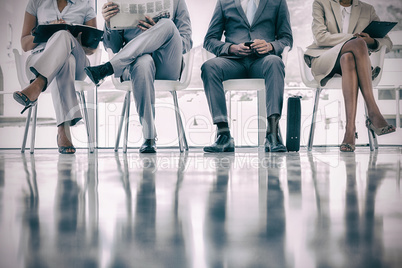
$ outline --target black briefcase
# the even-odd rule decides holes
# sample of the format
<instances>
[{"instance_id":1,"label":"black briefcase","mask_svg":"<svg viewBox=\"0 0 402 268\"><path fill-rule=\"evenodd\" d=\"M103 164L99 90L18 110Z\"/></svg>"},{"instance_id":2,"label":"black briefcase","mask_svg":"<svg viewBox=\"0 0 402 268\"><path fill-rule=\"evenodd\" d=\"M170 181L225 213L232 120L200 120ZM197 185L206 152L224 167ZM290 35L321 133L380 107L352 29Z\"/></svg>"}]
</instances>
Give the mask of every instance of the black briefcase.
<instances>
[{"instance_id":1,"label":"black briefcase","mask_svg":"<svg viewBox=\"0 0 402 268\"><path fill-rule=\"evenodd\" d=\"M293 151L297 152L300 148L300 138L301 116L301 96L293 96L288 98L287 117L287 125L286 142L286 146L288 151Z\"/></svg>"}]
</instances>

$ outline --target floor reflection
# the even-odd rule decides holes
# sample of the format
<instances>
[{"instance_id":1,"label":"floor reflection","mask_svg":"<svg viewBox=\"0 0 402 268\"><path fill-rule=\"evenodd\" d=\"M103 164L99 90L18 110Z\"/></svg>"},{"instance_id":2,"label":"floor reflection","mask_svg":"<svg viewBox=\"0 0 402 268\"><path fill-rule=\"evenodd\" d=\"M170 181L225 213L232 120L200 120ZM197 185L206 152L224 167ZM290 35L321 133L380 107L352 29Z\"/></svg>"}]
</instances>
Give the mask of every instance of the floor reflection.
<instances>
[{"instance_id":1,"label":"floor reflection","mask_svg":"<svg viewBox=\"0 0 402 268\"><path fill-rule=\"evenodd\" d=\"M399 148L382 149L376 152L364 151L352 154L342 154L334 150L280 154L259 152L255 149L245 149L232 154L205 154L198 152L181 154L168 151L152 155L120 154L105 150L93 154L59 155L46 150L24 155L16 151L0 151L0 235L5 243L0 243L0 267L399 267L402 262L402 243L399 236L402 230L402 202L400 193L401 153Z\"/></svg>"}]
</instances>

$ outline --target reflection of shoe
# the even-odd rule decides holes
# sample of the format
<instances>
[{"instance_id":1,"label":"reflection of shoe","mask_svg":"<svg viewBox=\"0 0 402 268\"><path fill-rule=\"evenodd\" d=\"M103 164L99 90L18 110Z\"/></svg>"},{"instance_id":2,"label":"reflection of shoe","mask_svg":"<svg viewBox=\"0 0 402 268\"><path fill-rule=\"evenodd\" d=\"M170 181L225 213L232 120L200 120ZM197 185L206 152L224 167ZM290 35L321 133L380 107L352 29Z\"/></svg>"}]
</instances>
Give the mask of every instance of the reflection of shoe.
<instances>
[{"instance_id":1,"label":"reflection of shoe","mask_svg":"<svg viewBox=\"0 0 402 268\"><path fill-rule=\"evenodd\" d=\"M273 133L271 133L267 135L265 141L265 152L287 152L287 149L283 144L281 137L278 134L276 138Z\"/></svg>"},{"instance_id":2,"label":"reflection of shoe","mask_svg":"<svg viewBox=\"0 0 402 268\"><path fill-rule=\"evenodd\" d=\"M32 101L23 93L19 91L17 91L13 93L13 97L16 101L24 106L25 106L23 110L22 109L21 114L23 114L27 109L32 107L32 106L36 105L37 101L37 99L33 101Z\"/></svg>"},{"instance_id":3,"label":"reflection of shoe","mask_svg":"<svg viewBox=\"0 0 402 268\"><path fill-rule=\"evenodd\" d=\"M139 150L140 153L156 153L156 146L155 139L146 139L142 145Z\"/></svg>"},{"instance_id":4,"label":"reflection of shoe","mask_svg":"<svg viewBox=\"0 0 402 268\"><path fill-rule=\"evenodd\" d=\"M234 139L229 135L228 135L220 134L222 135L218 135L217 140L211 146L207 146L203 148L204 152L214 153L215 152L234 152L235 148Z\"/></svg>"},{"instance_id":5,"label":"reflection of shoe","mask_svg":"<svg viewBox=\"0 0 402 268\"><path fill-rule=\"evenodd\" d=\"M104 78L109 75L113 74L113 69L110 63L108 62L106 63L101 65L95 66L89 66L85 68L84 67L85 72L95 85L98 86L102 83Z\"/></svg>"},{"instance_id":6,"label":"reflection of shoe","mask_svg":"<svg viewBox=\"0 0 402 268\"><path fill-rule=\"evenodd\" d=\"M366 127L370 130L374 131L375 134L379 136L391 133L396 131L395 127L392 125L388 125L384 127L380 128L375 127L369 118L367 118L366 121Z\"/></svg>"},{"instance_id":7,"label":"reflection of shoe","mask_svg":"<svg viewBox=\"0 0 402 268\"><path fill-rule=\"evenodd\" d=\"M57 136L57 140L58 150L60 154L74 154L76 152L76 148L73 146L59 146L58 143L58 134ZM71 150L73 151L70 151Z\"/></svg>"}]
</instances>

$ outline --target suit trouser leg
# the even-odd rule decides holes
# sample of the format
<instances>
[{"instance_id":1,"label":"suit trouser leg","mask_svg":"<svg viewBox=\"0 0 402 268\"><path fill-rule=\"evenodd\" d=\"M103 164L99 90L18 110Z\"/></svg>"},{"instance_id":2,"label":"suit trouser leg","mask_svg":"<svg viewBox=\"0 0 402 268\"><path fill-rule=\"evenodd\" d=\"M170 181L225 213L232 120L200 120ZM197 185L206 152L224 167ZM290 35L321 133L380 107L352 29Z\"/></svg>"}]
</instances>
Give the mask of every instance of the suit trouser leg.
<instances>
[{"instance_id":1,"label":"suit trouser leg","mask_svg":"<svg viewBox=\"0 0 402 268\"><path fill-rule=\"evenodd\" d=\"M275 55L269 55L263 58L255 60L250 67L250 72L249 74L251 78L264 78L265 82L266 94L266 107L267 117L268 117L274 114L279 114L280 117L282 113L283 99L284 89L285 67L283 62L281 58Z\"/></svg>"},{"instance_id":2,"label":"suit trouser leg","mask_svg":"<svg viewBox=\"0 0 402 268\"><path fill-rule=\"evenodd\" d=\"M163 71L167 73L160 77L157 76L158 79L164 79L175 80L179 78L182 58L182 43L179 31L174 23L169 19L162 19L154 26L139 35L124 46L122 50L117 53L110 61L116 77L120 77L127 66L131 64L140 56L147 54L153 54L157 69L161 68L159 67L158 59L166 63L164 65L168 67ZM163 73L162 70L158 70L158 73ZM180 66L177 69L176 66Z\"/></svg>"},{"instance_id":3,"label":"suit trouser leg","mask_svg":"<svg viewBox=\"0 0 402 268\"><path fill-rule=\"evenodd\" d=\"M83 80L85 77L83 70L89 63L84 51L75 38L71 34L66 31L59 31L52 36L47 43L43 52L30 56L27 62L27 68L29 69L28 76L31 80L40 74L46 78L51 91L56 115L57 125L60 125L66 121L74 125L82 118L79 105L75 91L74 80Z\"/></svg>"},{"instance_id":4,"label":"suit trouser leg","mask_svg":"<svg viewBox=\"0 0 402 268\"><path fill-rule=\"evenodd\" d=\"M246 77L247 69L241 61L224 58L220 57L216 57L207 61L202 65L201 70L201 77L203 81L204 87L205 92L210 111L214 124L221 122L228 122L227 113L227 109L224 89L223 86L223 81L231 79Z\"/></svg>"},{"instance_id":5,"label":"suit trouser leg","mask_svg":"<svg viewBox=\"0 0 402 268\"><path fill-rule=\"evenodd\" d=\"M127 68L125 70L122 76L123 80L131 80L134 99L135 101L137 112L139 116L140 122L143 128L143 135L145 139L153 139L156 137L155 122L155 93L154 84L156 68L151 55L147 54L137 58L137 60Z\"/></svg>"}]
</instances>

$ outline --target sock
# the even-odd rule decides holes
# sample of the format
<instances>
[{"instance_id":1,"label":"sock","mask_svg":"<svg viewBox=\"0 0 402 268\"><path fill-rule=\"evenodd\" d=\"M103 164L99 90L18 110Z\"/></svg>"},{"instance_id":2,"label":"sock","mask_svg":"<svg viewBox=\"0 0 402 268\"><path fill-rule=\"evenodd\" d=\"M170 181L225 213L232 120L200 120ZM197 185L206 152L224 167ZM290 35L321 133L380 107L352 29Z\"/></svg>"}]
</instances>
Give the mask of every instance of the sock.
<instances>
[{"instance_id":1,"label":"sock","mask_svg":"<svg viewBox=\"0 0 402 268\"><path fill-rule=\"evenodd\" d=\"M104 67L105 76L109 76L113 74L114 72L113 67L110 62L107 62L103 65Z\"/></svg>"},{"instance_id":2,"label":"sock","mask_svg":"<svg viewBox=\"0 0 402 268\"><path fill-rule=\"evenodd\" d=\"M217 133L217 137L219 135L225 135L230 136L230 132L229 127L227 122L219 122L216 124L218 129Z\"/></svg>"},{"instance_id":3,"label":"sock","mask_svg":"<svg viewBox=\"0 0 402 268\"><path fill-rule=\"evenodd\" d=\"M280 118L278 114L273 114L267 118L267 125L266 138L269 134L273 133L276 137L277 136L278 130L278 126L279 118Z\"/></svg>"}]
</instances>

